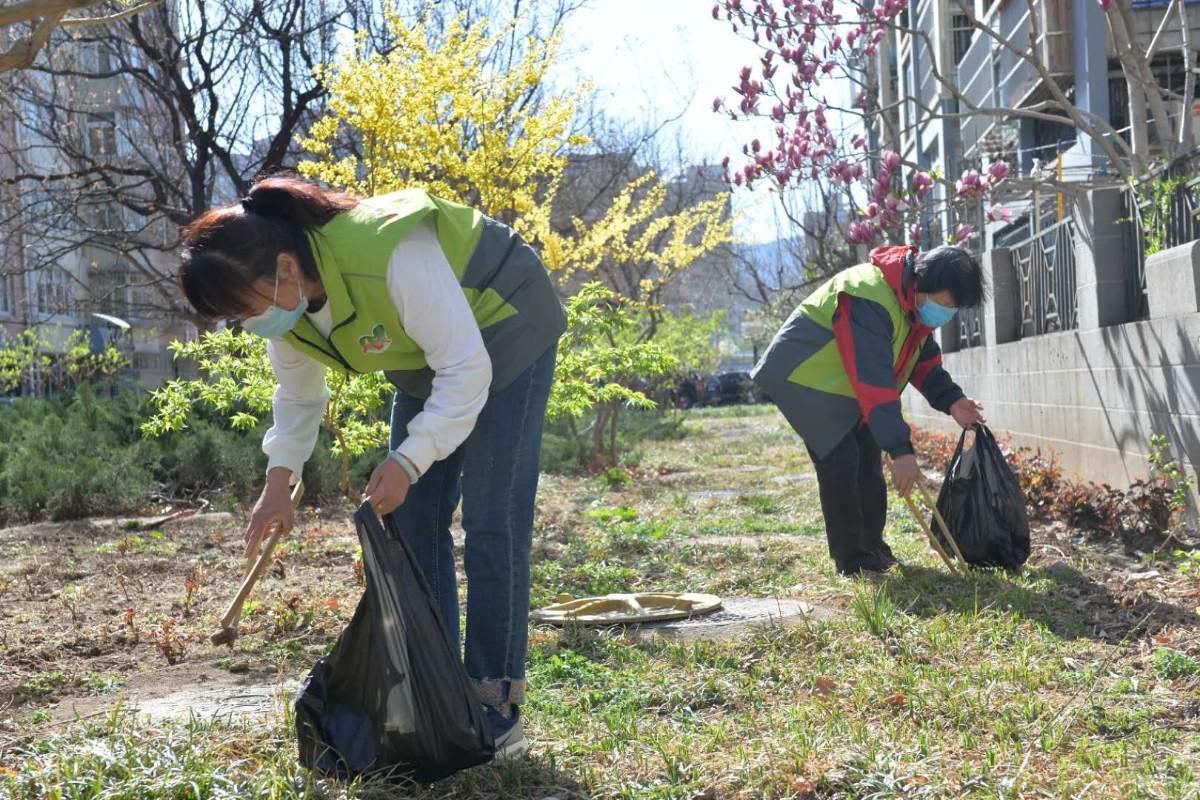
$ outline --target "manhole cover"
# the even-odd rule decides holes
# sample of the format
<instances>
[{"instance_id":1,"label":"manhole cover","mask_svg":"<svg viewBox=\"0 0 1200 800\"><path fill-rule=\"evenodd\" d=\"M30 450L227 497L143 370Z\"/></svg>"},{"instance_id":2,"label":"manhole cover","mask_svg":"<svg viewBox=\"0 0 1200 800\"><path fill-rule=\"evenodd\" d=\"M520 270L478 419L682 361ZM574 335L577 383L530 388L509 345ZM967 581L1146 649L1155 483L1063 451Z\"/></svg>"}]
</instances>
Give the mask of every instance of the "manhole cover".
<instances>
[{"instance_id":1,"label":"manhole cover","mask_svg":"<svg viewBox=\"0 0 1200 800\"><path fill-rule=\"evenodd\" d=\"M720 610L702 617L659 623L643 624L632 631L639 637L654 636L683 639L716 639L727 638L759 628L781 625L796 624L808 620L832 619L833 614L830 610L797 599L769 598L725 598Z\"/></svg>"},{"instance_id":2,"label":"manhole cover","mask_svg":"<svg viewBox=\"0 0 1200 800\"><path fill-rule=\"evenodd\" d=\"M560 602L532 613L534 621L560 625L574 623L585 625L635 624L653 621L677 620L699 615L706 615L721 607L721 599L715 595L694 593L668 592L645 592L641 593L615 593L598 597L572 598L568 595L563 595Z\"/></svg>"}]
</instances>

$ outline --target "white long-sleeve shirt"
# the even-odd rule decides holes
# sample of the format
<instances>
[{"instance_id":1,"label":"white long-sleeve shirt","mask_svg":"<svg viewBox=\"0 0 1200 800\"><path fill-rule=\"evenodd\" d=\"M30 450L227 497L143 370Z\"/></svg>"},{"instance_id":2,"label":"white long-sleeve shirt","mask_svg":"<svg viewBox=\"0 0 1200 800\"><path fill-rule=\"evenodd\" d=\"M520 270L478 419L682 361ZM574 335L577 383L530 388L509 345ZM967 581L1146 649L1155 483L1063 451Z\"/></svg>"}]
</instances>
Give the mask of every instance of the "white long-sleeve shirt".
<instances>
[{"instance_id":1,"label":"white long-sleeve shirt","mask_svg":"<svg viewBox=\"0 0 1200 800\"><path fill-rule=\"evenodd\" d=\"M406 437L397 450L423 474L433 463L453 453L469 435L487 399L493 368L476 322L458 280L443 253L432 224L421 221L396 247L388 264L387 287L405 332L423 351L428 367L434 371L431 392L423 409L408 425ZM325 366L281 339L268 340L268 354L278 385L273 404L274 424L264 437L263 450L268 456L268 469L284 466L298 477L315 446L321 422L329 400ZM307 316L320 333L327 337L333 326L329 304Z\"/></svg>"}]
</instances>

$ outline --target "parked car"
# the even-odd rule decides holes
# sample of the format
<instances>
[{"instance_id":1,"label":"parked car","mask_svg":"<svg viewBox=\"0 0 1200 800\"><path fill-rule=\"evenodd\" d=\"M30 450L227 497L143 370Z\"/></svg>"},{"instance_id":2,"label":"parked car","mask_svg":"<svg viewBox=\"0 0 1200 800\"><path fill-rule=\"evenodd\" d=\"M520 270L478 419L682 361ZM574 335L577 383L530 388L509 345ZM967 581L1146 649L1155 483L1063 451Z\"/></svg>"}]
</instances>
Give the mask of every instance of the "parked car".
<instances>
[{"instance_id":1,"label":"parked car","mask_svg":"<svg viewBox=\"0 0 1200 800\"><path fill-rule=\"evenodd\" d=\"M706 381L696 372L691 372L675 386L674 399L677 408L686 409L701 405L705 392Z\"/></svg>"},{"instance_id":2,"label":"parked car","mask_svg":"<svg viewBox=\"0 0 1200 800\"><path fill-rule=\"evenodd\" d=\"M744 371L732 371L712 376L705 385L704 398L704 404L713 406L729 403L747 403L751 404L760 402L760 393L751 378L749 373Z\"/></svg>"}]
</instances>

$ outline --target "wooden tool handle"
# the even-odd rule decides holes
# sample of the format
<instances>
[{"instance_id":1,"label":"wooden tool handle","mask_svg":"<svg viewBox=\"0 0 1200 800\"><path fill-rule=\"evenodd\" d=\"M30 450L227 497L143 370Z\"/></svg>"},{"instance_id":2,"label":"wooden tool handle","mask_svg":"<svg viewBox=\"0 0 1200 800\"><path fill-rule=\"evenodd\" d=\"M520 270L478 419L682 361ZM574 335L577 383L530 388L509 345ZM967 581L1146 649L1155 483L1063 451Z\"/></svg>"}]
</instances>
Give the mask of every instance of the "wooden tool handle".
<instances>
[{"instance_id":1,"label":"wooden tool handle","mask_svg":"<svg viewBox=\"0 0 1200 800\"><path fill-rule=\"evenodd\" d=\"M284 531L281 525L275 525L261 553L250 570L245 576L238 592L220 622L221 629L227 629L237 624L240 617L243 605L258 580L269 565L275 548ZM297 508L302 499L304 492L304 482L300 481L292 488L291 501L293 510Z\"/></svg>"},{"instance_id":2,"label":"wooden tool handle","mask_svg":"<svg viewBox=\"0 0 1200 800\"><path fill-rule=\"evenodd\" d=\"M924 503L931 510L935 520L937 523L944 538L950 545L957 559L965 566L967 563L954 537L951 533L948 526L938 508L935 500L932 499L926 486L922 482L920 486Z\"/></svg>"},{"instance_id":3,"label":"wooden tool handle","mask_svg":"<svg viewBox=\"0 0 1200 800\"><path fill-rule=\"evenodd\" d=\"M923 515L918 510L911 494L904 499L911 515L921 528L933 548L951 571L955 571L955 567L929 526ZM918 477L916 483L928 503L928 498L924 484L923 485L923 475ZM893 464L891 457L885 453L884 457L889 467ZM943 531L945 531L944 522L943 523Z\"/></svg>"}]
</instances>

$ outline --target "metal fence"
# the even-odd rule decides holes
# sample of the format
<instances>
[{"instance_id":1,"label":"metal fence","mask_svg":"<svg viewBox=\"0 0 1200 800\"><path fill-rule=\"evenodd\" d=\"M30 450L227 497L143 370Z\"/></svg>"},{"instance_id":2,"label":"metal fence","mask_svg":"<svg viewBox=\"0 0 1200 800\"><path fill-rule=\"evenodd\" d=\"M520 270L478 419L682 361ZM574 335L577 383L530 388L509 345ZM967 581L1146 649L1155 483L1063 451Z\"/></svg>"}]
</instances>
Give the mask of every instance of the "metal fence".
<instances>
[{"instance_id":1,"label":"metal fence","mask_svg":"<svg viewBox=\"0 0 1200 800\"><path fill-rule=\"evenodd\" d=\"M1074 220L1070 216L1025 240L1011 245L1013 261L1018 277L1021 312L1020 337L1026 337L1073 329L1077 326L1076 263L1074 244Z\"/></svg>"},{"instance_id":2,"label":"metal fence","mask_svg":"<svg viewBox=\"0 0 1200 800\"><path fill-rule=\"evenodd\" d=\"M1123 221L1125 244L1131 267L1126 272L1127 319L1131 321L1148 318L1149 313L1146 288L1145 265L1147 254L1185 244L1200 239L1200 177L1196 174L1200 165L1200 155L1190 154L1148 175L1123 195Z\"/></svg>"},{"instance_id":3,"label":"metal fence","mask_svg":"<svg viewBox=\"0 0 1200 800\"><path fill-rule=\"evenodd\" d=\"M983 346L985 342L983 332L983 316L981 307L970 309L962 309L957 316L958 349L962 350L972 347Z\"/></svg>"}]
</instances>

